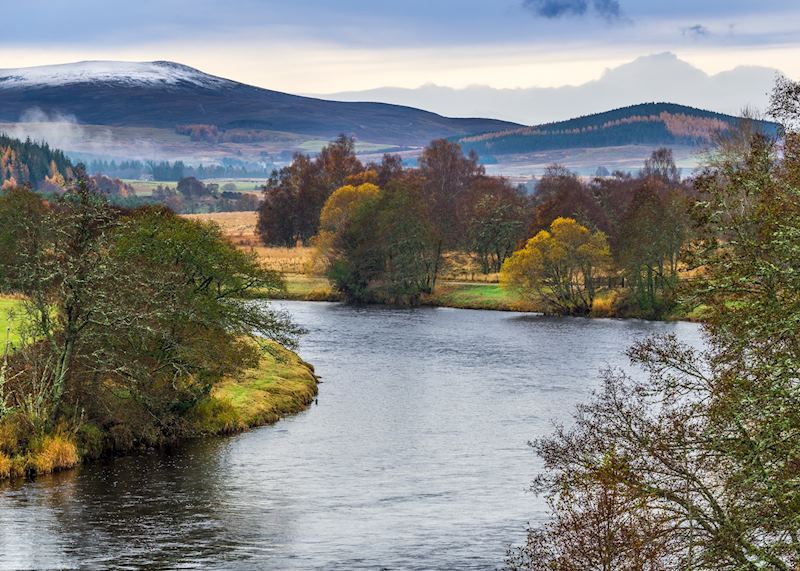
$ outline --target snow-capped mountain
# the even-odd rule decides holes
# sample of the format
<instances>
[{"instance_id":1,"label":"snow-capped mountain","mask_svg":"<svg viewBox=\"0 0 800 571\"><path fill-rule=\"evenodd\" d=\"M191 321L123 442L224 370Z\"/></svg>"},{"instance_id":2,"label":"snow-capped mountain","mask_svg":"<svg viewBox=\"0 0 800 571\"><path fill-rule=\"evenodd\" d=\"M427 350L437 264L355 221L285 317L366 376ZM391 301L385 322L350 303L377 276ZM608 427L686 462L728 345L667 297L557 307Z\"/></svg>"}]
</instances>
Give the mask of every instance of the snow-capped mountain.
<instances>
[{"instance_id":1,"label":"snow-capped mountain","mask_svg":"<svg viewBox=\"0 0 800 571\"><path fill-rule=\"evenodd\" d=\"M206 74L196 69L184 65L166 61L143 62L95 61L85 61L76 63L12 69L0 69L0 88L23 88L88 83L113 83L150 86L159 85L190 85L199 87L214 88L234 84L234 82Z\"/></svg>"},{"instance_id":2,"label":"snow-capped mountain","mask_svg":"<svg viewBox=\"0 0 800 571\"><path fill-rule=\"evenodd\" d=\"M164 61L138 63L109 61L90 61L71 64L0 70L0 122L18 122L35 110L39 116L70 116L80 123L95 125L173 128L182 124L207 124L223 129L257 129L328 138L343 133L352 134L362 140L395 145L419 145L428 143L431 139L511 128L520 125L491 119L454 119L409 107L379 103L336 102L272 91L209 75L188 66Z\"/></svg>"}]
</instances>

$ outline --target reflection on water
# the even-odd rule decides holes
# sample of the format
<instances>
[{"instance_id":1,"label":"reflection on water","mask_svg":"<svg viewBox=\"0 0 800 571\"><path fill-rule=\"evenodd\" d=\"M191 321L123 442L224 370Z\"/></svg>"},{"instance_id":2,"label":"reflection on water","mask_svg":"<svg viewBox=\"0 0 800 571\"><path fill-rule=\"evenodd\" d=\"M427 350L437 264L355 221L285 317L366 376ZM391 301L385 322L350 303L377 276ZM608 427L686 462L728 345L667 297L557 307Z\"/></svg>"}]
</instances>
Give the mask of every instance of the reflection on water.
<instances>
[{"instance_id":1,"label":"reflection on water","mask_svg":"<svg viewBox=\"0 0 800 571\"><path fill-rule=\"evenodd\" d=\"M627 366L622 351L635 339L653 333L673 332L686 341L701 343L696 325L606 320L557 319L509 313L439 309L350 308L336 304L289 302L284 304L309 331L300 350L323 377L319 405L294 418L232 438L197 441L174 450L102 462L33 482L0 487L0 568L154 567L288 569L492 569L501 565L509 543L522 541L526 522L544 518L542 502L524 490L540 465L525 443L550 431L551 420L567 419L573 407L597 384L597 371L606 365Z\"/></svg>"}]
</instances>

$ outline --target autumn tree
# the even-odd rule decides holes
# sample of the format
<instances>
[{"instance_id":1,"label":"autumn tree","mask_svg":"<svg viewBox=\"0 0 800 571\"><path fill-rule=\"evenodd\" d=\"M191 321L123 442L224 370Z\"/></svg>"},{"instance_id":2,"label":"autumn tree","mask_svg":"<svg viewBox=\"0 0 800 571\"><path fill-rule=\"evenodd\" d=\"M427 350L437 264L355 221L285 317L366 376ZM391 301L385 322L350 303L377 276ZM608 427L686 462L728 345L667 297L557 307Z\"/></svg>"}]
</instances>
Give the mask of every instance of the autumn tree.
<instances>
[{"instance_id":1,"label":"autumn tree","mask_svg":"<svg viewBox=\"0 0 800 571\"><path fill-rule=\"evenodd\" d=\"M547 167L542 177L538 180L534 197L534 204L535 212L532 226L530 230L534 232L548 228L552 221L559 217L573 218L581 224L589 227L598 226L596 218L597 209L590 190L579 178L575 173L570 171L562 165L555 164Z\"/></svg>"},{"instance_id":2,"label":"autumn tree","mask_svg":"<svg viewBox=\"0 0 800 571\"><path fill-rule=\"evenodd\" d=\"M513 252L521 240L524 239L530 212L528 198L524 192L510 185L506 179L482 176L473 181L465 194L463 217L465 221L467 240L466 247L476 254L484 273L498 272L503 263Z\"/></svg>"},{"instance_id":3,"label":"autumn tree","mask_svg":"<svg viewBox=\"0 0 800 571\"><path fill-rule=\"evenodd\" d=\"M795 124L798 114L794 102L773 97L773 103L789 116L781 153L772 139L754 130L746 141L721 149L696 180L699 199L694 212L701 232L692 244L690 262L696 271L689 301L706 306L706 350L698 351L681 344L673 337L648 339L633 346L628 355L647 375L635 377L613 369L603 375L604 383L588 403L580 407L570 427L559 427L553 435L534 443L546 467L535 483L538 491L546 495L556 513L551 523L531 533L529 544L510 558L512 567L531 569L574 569L559 554L585 552L577 561L617 553L614 569L647 569L642 553L659 553L656 568L711 570L792 570L800 567L800 488L796 479L800 447L800 416L798 412L800 369L800 283L796 269L800 264L800 150ZM602 490L611 487L630 502L629 522L644 517L632 544L646 549L620 551L618 511L573 519L587 504L568 500L586 489ZM599 536L596 520L611 533ZM594 563L586 569L608 569ZM615 469L606 470L610 458Z\"/></svg>"},{"instance_id":4,"label":"autumn tree","mask_svg":"<svg viewBox=\"0 0 800 571\"><path fill-rule=\"evenodd\" d=\"M253 365L264 346L258 338L269 338L292 347L298 331L282 313L244 299L258 292L282 287L278 275L263 269L253 256L239 251L224 240L218 227L182 218L163 208L127 212L110 205L80 170L77 181L62 195L46 202L28 190L4 191L0 196L0 220L4 222L0 249L15 254L0 258L0 288L24 295L24 332L33 342L14 354L14 381L6 404L23 414L33 436L63 421L69 424L87 414L96 425L109 427L132 419L117 415L121 394L141 415L136 419L146 427L136 432L139 436L168 437L180 430L179 415L204 396L221 376Z\"/></svg>"},{"instance_id":5,"label":"autumn tree","mask_svg":"<svg viewBox=\"0 0 800 571\"><path fill-rule=\"evenodd\" d=\"M434 141L424 149L419 159L419 171L424 183L424 195L429 211L429 218L433 223L437 236L437 246L436 267L433 273L435 281L444 251L449 248L457 248L463 245L463 236L464 222L460 216L459 207L468 188L475 179L484 174L484 168L479 164L477 155L472 152L466 157L460 146L444 139Z\"/></svg>"},{"instance_id":6,"label":"autumn tree","mask_svg":"<svg viewBox=\"0 0 800 571\"><path fill-rule=\"evenodd\" d=\"M501 283L505 286L516 290L526 297L534 297L544 302L552 312L569 315L584 315L590 313L596 293L596 279L610 262L610 253L605 235L601 232L592 232L571 218L557 218L551 225L549 231L543 229L527 242L525 247L515 252L503 265L501 273Z\"/></svg>"},{"instance_id":7,"label":"autumn tree","mask_svg":"<svg viewBox=\"0 0 800 571\"><path fill-rule=\"evenodd\" d=\"M348 183L348 178L356 176L365 169L355 155L355 142L353 138L342 135L322 149L316 159L298 152L290 165L272 173L263 191L263 202L258 211L257 231L264 243L271 245L294 246L297 241L306 242L318 232L320 213L328 197L338 188Z\"/></svg>"}]
</instances>

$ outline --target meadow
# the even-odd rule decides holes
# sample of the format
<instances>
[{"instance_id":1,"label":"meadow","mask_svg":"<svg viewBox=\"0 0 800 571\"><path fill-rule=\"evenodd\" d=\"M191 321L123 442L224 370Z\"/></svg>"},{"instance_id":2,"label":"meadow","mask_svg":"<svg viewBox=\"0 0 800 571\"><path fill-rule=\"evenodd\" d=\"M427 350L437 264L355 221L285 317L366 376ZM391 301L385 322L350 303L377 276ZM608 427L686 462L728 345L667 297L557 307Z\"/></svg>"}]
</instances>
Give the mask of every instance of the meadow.
<instances>
[{"instance_id":1,"label":"meadow","mask_svg":"<svg viewBox=\"0 0 800 571\"><path fill-rule=\"evenodd\" d=\"M286 291L279 296L285 299L314 301L332 301L341 299L326 278L314 272L313 263L314 248L299 246L293 248L264 246L255 232L257 212L232 212L225 213L189 214L183 216L188 218L214 222L219 225L226 237L238 248L255 253L265 267L282 273L286 282ZM462 308L513 311L541 311L540 306L499 285L498 273L483 274L473 256L457 253L445 255L445 266L434 292L423 297L422 303L426 305Z\"/></svg>"}]
</instances>

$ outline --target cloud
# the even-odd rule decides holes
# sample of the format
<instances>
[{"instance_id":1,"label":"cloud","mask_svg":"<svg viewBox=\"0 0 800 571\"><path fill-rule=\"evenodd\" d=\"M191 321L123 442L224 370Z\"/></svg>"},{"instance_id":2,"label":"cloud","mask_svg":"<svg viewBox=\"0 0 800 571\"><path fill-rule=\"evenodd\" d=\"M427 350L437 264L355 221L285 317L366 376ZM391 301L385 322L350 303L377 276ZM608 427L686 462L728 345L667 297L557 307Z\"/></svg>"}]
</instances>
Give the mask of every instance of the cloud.
<instances>
[{"instance_id":1,"label":"cloud","mask_svg":"<svg viewBox=\"0 0 800 571\"><path fill-rule=\"evenodd\" d=\"M682 29L682 34L689 37L696 38L704 38L710 36L711 34L710 30L706 27L699 24L697 24L692 26L686 27Z\"/></svg>"},{"instance_id":2,"label":"cloud","mask_svg":"<svg viewBox=\"0 0 800 571\"><path fill-rule=\"evenodd\" d=\"M167 156L159 145L144 137L132 139L128 137L115 137L113 132L107 127L83 125L74 115L55 112L49 113L37 107L30 107L22 113L18 122L4 125L3 129L9 136L23 140L29 138L34 141L42 141L69 154L89 155L93 157L114 157L145 160Z\"/></svg>"},{"instance_id":3,"label":"cloud","mask_svg":"<svg viewBox=\"0 0 800 571\"><path fill-rule=\"evenodd\" d=\"M550 19L571 16L582 16L588 12L590 8L593 13L609 21L621 19L622 11L618 0L523 0L523 6L532 12L535 16Z\"/></svg>"}]
</instances>

